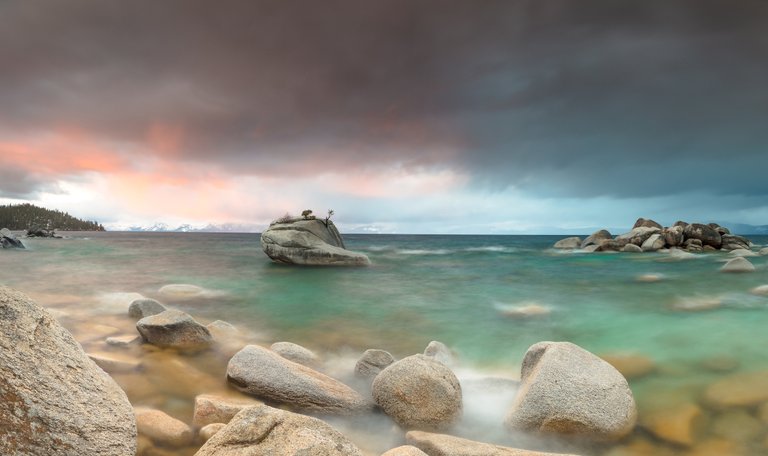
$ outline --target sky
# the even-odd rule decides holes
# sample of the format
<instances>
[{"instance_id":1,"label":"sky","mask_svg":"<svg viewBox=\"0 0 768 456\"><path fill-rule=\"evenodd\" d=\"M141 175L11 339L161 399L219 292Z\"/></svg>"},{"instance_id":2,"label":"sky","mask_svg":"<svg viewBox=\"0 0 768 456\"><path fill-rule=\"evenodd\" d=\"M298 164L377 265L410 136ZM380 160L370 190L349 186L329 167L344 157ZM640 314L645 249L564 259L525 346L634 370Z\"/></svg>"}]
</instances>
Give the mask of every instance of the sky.
<instances>
[{"instance_id":1,"label":"sky","mask_svg":"<svg viewBox=\"0 0 768 456\"><path fill-rule=\"evenodd\" d=\"M581 232L596 227L629 228L641 215L668 225L679 219L768 225L768 2L761 0L484 0L324 0L135 0L2 0L0 12L0 203L30 202L98 221L113 229L164 222L170 225L230 224L257 230L284 214L310 209L321 215L332 208L336 222L345 232L507 234Z\"/></svg>"}]
</instances>

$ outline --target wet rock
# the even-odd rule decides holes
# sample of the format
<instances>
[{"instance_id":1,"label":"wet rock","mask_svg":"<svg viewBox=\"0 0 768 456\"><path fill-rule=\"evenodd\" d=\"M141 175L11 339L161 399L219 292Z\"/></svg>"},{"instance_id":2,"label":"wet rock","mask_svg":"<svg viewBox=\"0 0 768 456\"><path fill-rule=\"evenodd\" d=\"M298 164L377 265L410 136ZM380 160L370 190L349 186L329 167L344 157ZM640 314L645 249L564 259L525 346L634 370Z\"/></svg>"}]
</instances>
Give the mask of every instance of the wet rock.
<instances>
[{"instance_id":1,"label":"wet rock","mask_svg":"<svg viewBox=\"0 0 768 456\"><path fill-rule=\"evenodd\" d=\"M235 337L239 334L239 330L233 325L225 321L221 320L216 320L211 323L205 326L209 331L215 340L219 341L230 338Z\"/></svg>"},{"instance_id":2,"label":"wet rock","mask_svg":"<svg viewBox=\"0 0 768 456\"><path fill-rule=\"evenodd\" d=\"M641 227L654 228L663 229L662 225L658 223L651 219L645 219L641 217L642 218L638 218L633 227L633 229L636 228Z\"/></svg>"},{"instance_id":3,"label":"wet rock","mask_svg":"<svg viewBox=\"0 0 768 456\"><path fill-rule=\"evenodd\" d=\"M610 239L601 241L596 251L601 252L620 252L627 243L626 240L616 240Z\"/></svg>"},{"instance_id":4,"label":"wet rock","mask_svg":"<svg viewBox=\"0 0 768 456\"><path fill-rule=\"evenodd\" d=\"M524 357L521 373L521 387L504 424L511 430L534 431L548 434L569 435L588 440L603 441L615 441L627 435L634 427L637 414L634 399L625 378L612 366L598 357L576 345L566 342L540 342L530 347Z\"/></svg>"},{"instance_id":5,"label":"wet rock","mask_svg":"<svg viewBox=\"0 0 768 456\"><path fill-rule=\"evenodd\" d=\"M629 380L643 377L651 373L655 370L655 364L652 359L642 354L626 353L610 353L601 355L600 358L606 361L619 371L625 378Z\"/></svg>"},{"instance_id":6,"label":"wet rock","mask_svg":"<svg viewBox=\"0 0 768 456\"><path fill-rule=\"evenodd\" d=\"M201 428L198 435L203 442L206 442L217 433L227 425L224 423L211 423Z\"/></svg>"},{"instance_id":7,"label":"wet rock","mask_svg":"<svg viewBox=\"0 0 768 456\"><path fill-rule=\"evenodd\" d=\"M404 429L421 429L434 430L448 428L462 416L462 392L457 378L446 365L426 355L414 355L396 362L384 369L375 379L372 386L372 394L375 402L389 416Z\"/></svg>"},{"instance_id":8,"label":"wet rock","mask_svg":"<svg viewBox=\"0 0 768 456\"><path fill-rule=\"evenodd\" d=\"M318 356L310 350L297 344L289 342L277 342L271 345L270 349L284 358L299 364L312 367L318 364L319 360Z\"/></svg>"},{"instance_id":9,"label":"wet rock","mask_svg":"<svg viewBox=\"0 0 768 456\"><path fill-rule=\"evenodd\" d=\"M387 351L376 349L367 349L356 363L354 370L356 377L372 379L378 375L381 371L395 361L394 357Z\"/></svg>"},{"instance_id":10,"label":"wet rock","mask_svg":"<svg viewBox=\"0 0 768 456\"><path fill-rule=\"evenodd\" d=\"M235 456L258 455L356 456L362 456L362 452L356 446L340 433L324 422L318 419L262 405L244 409L233 418L229 424L215 434L201 447L195 456Z\"/></svg>"},{"instance_id":11,"label":"wet rock","mask_svg":"<svg viewBox=\"0 0 768 456\"><path fill-rule=\"evenodd\" d=\"M409 445L404 445L388 450L380 456L428 456L428 455L416 447Z\"/></svg>"},{"instance_id":12,"label":"wet rock","mask_svg":"<svg viewBox=\"0 0 768 456\"><path fill-rule=\"evenodd\" d=\"M624 242L622 244L631 243L640 246L650 237L661 232L661 228L651 227L638 227L633 229L629 232L616 237L616 241Z\"/></svg>"},{"instance_id":13,"label":"wet rock","mask_svg":"<svg viewBox=\"0 0 768 456\"><path fill-rule=\"evenodd\" d=\"M500 305L497 307L500 314L506 317L517 318L527 318L552 314L552 308L533 302L516 305Z\"/></svg>"},{"instance_id":14,"label":"wet rock","mask_svg":"<svg viewBox=\"0 0 768 456\"><path fill-rule=\"evenodd\" d=\"M349 414L358 413L370 409L370 404L358 393L346 385L306 366L290 361L267 349L254 345L248 345L238 352L230 361L227 368L227 380L237 389L251 395L277 403L286 404L300 410L330 414Z\"/></svg>"},{"instance_id":15,"label":"wet rock","mask_svg":"<svg viewBox=\"0 0 768 456\"><path fill-rule=\"evenodd\" d=\"M697 405L690 403L684 403L644 412L641 416L641 425L658 438L674 444L690 447L697 441L696 437L701 434L705 419L702 409Z\"/></svg>"},{"instance_id":16,"label":"wet rock","mask_svg":"<svg viewBox=\"0 0 768 456\"><path fill-rule=\"evenodd\" d=\"M431 341L425 349L423 354L428 357L430 357L450 367L454 365L456 361L454 354L450 348L442 342L436 341Z\"/></svg>"},{"instance_id":17,"label":"wet rock","mask_svg":"<svg viewBox=\"0 0 768 456\"><path fill-rule=\"evenodd\" d=\"M247 397L228 397L216 395L202 394L195 397L193 417L193 424L196 428L205 426L214 423L227 423L238 413L245 408L251 406L261 405L263 402Z\"/></svg>"},{"instance_id":18,"label":"wet rock","mask_svg":"<svg viewBox=\"0 0 768 456\"><path fill-rule=\"evenodd\" d=\"M730 260L723 266L720 269L721 272L732 273L739 273L754 272L755 268L753 264L746 259L742 257L737 257Z\"/></svg>"},{"instance_id":19,"label":"wet rock","mask_svg":"<svg viewBox=\"0 0 768 456\"><path fill-rule=\"evenodd\" d=\"M683 246L687 251L692 252L701 252L703 249L703 245L701 240L697 239L686 239L683 244Z\"/></svg>"},{"instance_id":20,"label":"wet rock","mask_svg":"<svg viewBox=\"0 0 768 456\"><path fill-rule=\"evenodd\" d=\"M0 287L0 424L0 455L28 455L67 456L76 454L114 456L134 454L136 450L136 424L131 406L125 394L107 374L88 358L71 334L43 309L21 293L5 287Z\"/></svg>"},{"instance_id":21,"label":"wet rock","mask_svg":"<svg viewBox=\"0 0 768 456\"><path fill-rule=\"evenodd\" d=\"M761 285L750 290L751 293L758 296L768 296L768 285Z\"/></svg>"},{"instance_id":22,"label":"wet rock","mask_svg":"<svg viewBox=\"0 0 768 456\"><path fill-rule=\"evenodd\" d=\"M6 228L2 228L4 229L0 229L0 246L5 249L6 248L14 248L25 249L23 243L19 240L16 237L11 231Z\"/></svg>"},{"instance_id":23,"label":"wet rock","mask_svg":"<svg viewBox=\"0 0 768 456\"><path fill-rule=\"evenodd\" d=\"M580 248L582 241L581 237L567 237L569 238L562 239L558 241L554 244L553 248L558 249L575 249Z\"/></svg>"},{"instance_id":24,"label":"wet rock","mask_svg":"<svg viewBox=\"0 0 768 456\"><path fill-rule=\"evenodd\" d=\"M711 427L712 434L729 440L733 440L741 442L748 442L754 440L764 432L764 424L759 420L744 410L731 410L714 417Z\"/></svg>"},{"instance_id":25,"label":"wet rock","mask_svg":"<svg viewBox=\"0 0 768 456\"><path fill-rule=\"evenodd\" d=\"M168 310L161 313L143 318L137 322L136 327L144 340L156 346L174 348L187 351L196 351L208 348L212 345L213 339L208 329L196 321L189 315L183 312L175 310Z\"/></svg>"},{"instance_id":26,"label":"wet rock","mask_svg":"<svg viewBox=\"0 0 768 456\"><path fill-rule=\"evenodd\" d=\"M681 221L676 221L673 225L673 226L678 227L678 226L684 229L689 225L687 222Z\"/></svg>"},{"instance_id":27,"label":"wet rock","mask_svg":"<svg viewBox=\"0 0 768 456\"><path fill-rule=\"evenodd\" d=\"M764 256L768 255L768 247L767 247L760 249L758 253L760 254L758 255Z\"/></svg>"},{"instance_id":28,"label":"wet rock","mask_svg":"<svg viewBox=\"0 0 768 456\"><path fill-rule=\"evenodd\" d=\"M182 447L191 444L193 440L193 433L191 428L186 424L174 418L159 410L144 408L135 408L136 421L139 434L147 437L157 444L172 447Z\"/></svg>"},{"instance_id":29,"label":"wet rock","mask_svg":"<svg viewBox=\"0 0 768 456\"><path fill-rule=\"evenodd\" d=\"M106 353L96 353L88 353L89 358L95 362L100 368L109 373L126 373L138 371L142 368L140 360L130 357Z\"/></svg>"},{"instance_id":30,"label":"wet rock","mask_svg":"<svg viewBox=\"0 0 768 456\"><path fill-rule=\"evenodd\" d=\"M677 226L666 228L661 233L664 240L667 245L671 247L680 246L684 240L683 227Z\"/></svg>"},{"instance_id":31,"label":"wet rock","mask_svg":"<svg viewBox=\"0 0 768 456\"><path fill-rule=\"evenodd\" d=\"M596 252L598 250L599 246L599 245L592 244L583 248L582 249L583 252L588 253Z\"/></svg>"},{"instance_id":32,"label":"wet rock","mask_svg":"<svg viewBox=\"0 0 768 456\"><path fill-rule=\"evenodd\" d=\"M640 247L634 244L626 244L622 249L623 252L634 253L642 253L643 251L644 250Z\"/></svg>"},{"instance_id":33,"label":"wet rock","mask_svg":"<svg viewBox=\"0 0 768 456\"><path fill-rule=\"evenodd\" d=\"M759 256L757 253L747 249L742 248L738 248L730 251L729 255L733 257L755 257Z\"/></svg>"},{"instance_id":34,"label":"wet rock","mask_svg":"<svg viewBox=\"0 0 768 456\"><path fill-rule=\"evenodd\" d=\"M657 274L650 273L646 274L643 274L637 277L636 281L644 283L655 283L664 280L664 278L661 274Z\"/></svg>"},{"instance_id":35,"label":"wet rock","mask_svg":"<svg viewBox=\"0 0 768 456\"><path fill-rule=\"evenodd\" d=\"M701 241L702 246L707 245L719 249L722 245L722 236L714 229L707 225L695 223L684 228L684 235L686 239L696 239Z\"/></svg>"},{"instance_id":36,"label":"wet rock","mask_svg":"<svg viewBox=\"0 0 768 456\"><path fill-rule=\"evenodd\" d=\"M274 222L261 234L261 245L265 253L274 261L282 263L304 265L313 265L366 266L370 264L370 260L364 254L347 250L339 233L332 221L325 222L318 219L304 219L298 218L283 222Z\"/></svg>"},{"instance_id":37,"label":"wet rock","mask_svg":"<svg viewBox=\"0 0 768 456\"><path fill-rule=\"evenodd\" d=\"M751 250L751 242L744 237L726 234L721 236L722 242L721 248L725 250L734 250L738 249Z\"/></svg>"},{"instance_id":38,"label":"wet rock","mask_svg":"<svg viewBox=\"0 0 768 456\"><path fill-rule=\"evenodd\" d=\"M418 448L431 456L550 456L569 456L564 454L545 453L490 444L466 439L444 434L439 434L420 431L411 431L406 434L406 442Z\"/></svg>"},{"instance_id":39,"label":"wet rock","mask_svg":"<svg viewBox=\"0 0 768 456\"><path fill-rule=\"evenodd\" d=\"M131 334L131 335L114 336L108 337L105 340L106 344L110 346L123 348L132 346L140 344L143 339L140 335Z\"/></svg>"},{"instance_id":40,"label":"wet rock","mask_svg":"<svg viewBox=\"0 0 768 456\"><path fill-rule=\"evenodd\" d=\"M733 374L725 377L709 385L704 392L704 401L709 405L715 408L742 407L750 407L759 405L764 402L768 401L768 371L758 371Z\"/></svg>"},{"instance_id":41,"label":"wet rock","mask_svg":"<svg viewBox=\"0 0 768 456\"><path fill-rule=\"evenodd\" d=\"M701 311L714 309L720 307L722 304L722 298L715 296L700 296L696 296L680 297L675 300L672 306L673 310L686 311Z\"/></svg>"},{"instance_id":42,"label":"wet rock","mask_svg":"<svg viewBox=\"0 0 768 456\"><path fill-rule=\"evenodd\" d=\"M193 299L203 297L206 295L206 290L199 286L188 284L171 284L161 287L158 291L158 293L168 299L177 300L182 300Z\"/></svg>"},{"instance_id":43,"label":"wet rock","mask_svg":"<svg viewBox=\"0 0 768 456\"><path fill-rule=\"evenodd\" d=\"M740 360L730 355L713 355L702 360L699 365L703 369L712 372L717 372L722 373L735 371L740 365Z\"/></svg>"},{"instance_id":44,"label":"wet rock","mask_svg":"<svg viewBox=\"0 0 768 456\"><path fill-rule=\"evenodd\" d=\"M581 249L584 249L589 246L595 245L599 245L601 241L605 240L612 239L612 236L610 232L606 230L600 230L593 233L585 239L581 244Z\"/></svg>"},{"instance_id":45,"label":"wet rock","mask_svg":"<svg viewBox=\"0 0 768 456\"><path fill-rule=\"evenodd\" d=\"M162 304L155 300L146 298L144 299L139 299L135 300L130 304L128 312L129 316L136 319L140 319L161 313L167 310Z\"/></svg>"},{"instance_id":46,"label":"wet rock","mask_svg":"<svg viewBox=\"0 0 768 456\"><path fill-rule=\"evenodd\" d=\"M647 252L654 252L658 250L663 248L665 244L665 241L661 234L657 233L652 235L642 243L641 247L642 251Z\"/></svg>"}]
</instances>

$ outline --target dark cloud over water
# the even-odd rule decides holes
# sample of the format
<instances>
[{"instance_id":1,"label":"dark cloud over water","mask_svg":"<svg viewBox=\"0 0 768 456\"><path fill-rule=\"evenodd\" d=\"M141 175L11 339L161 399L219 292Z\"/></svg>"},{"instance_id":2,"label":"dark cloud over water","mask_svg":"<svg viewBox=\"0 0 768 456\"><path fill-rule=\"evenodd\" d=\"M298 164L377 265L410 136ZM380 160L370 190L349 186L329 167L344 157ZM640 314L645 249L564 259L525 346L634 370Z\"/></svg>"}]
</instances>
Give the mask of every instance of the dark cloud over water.
<instances>
[{"instance_id":1,"label":"dark cloud over water","mask_svg":"<svg viewBox=\"0 0 768 456\"><path fill-rule=\"evenodd\" d=\"M451 168L470 174L475 185L496 189L514 186L543 196L642 196L692 192L768 195L762 176L768 164L768 2L762 1L416 1L64 1L9 1L0 3L0 134L6 138L21 134L32 135L62 128L76 128L113 143L135 146L135 154L167 154L186 160L215 163L234 172L301 173L389 166ZM22 193L35 183L20 177L14 187L4 186L5 193Z\"/></svg>"}]
</instances>

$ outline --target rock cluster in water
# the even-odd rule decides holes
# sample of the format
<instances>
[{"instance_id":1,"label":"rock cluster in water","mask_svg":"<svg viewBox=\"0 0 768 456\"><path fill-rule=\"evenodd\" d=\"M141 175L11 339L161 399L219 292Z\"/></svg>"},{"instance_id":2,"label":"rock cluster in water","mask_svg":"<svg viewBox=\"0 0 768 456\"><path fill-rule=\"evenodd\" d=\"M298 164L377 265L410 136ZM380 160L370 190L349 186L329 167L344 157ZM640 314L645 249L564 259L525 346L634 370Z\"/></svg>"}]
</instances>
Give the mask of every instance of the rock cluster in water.
<instances>
[{"instance_id":1,"label":"rock cluster in water","mask_svg":"<svg viewBox=\"0 0 768 456\"><path fill-rule=\"evenodd\" d=\"M10 248L18 248L23 249L25 248L23 244L11 231L6 228L2 228L0 231L0 245L3 249Z\"/></svg>"},{"instance_id":2,"label":"rock cluster in water","mask_svg":"<svg viewBox=\"0 0 768 456\"><path fill-rule=\"evenodd\" d=\"M724 250L728 251L741 250L750 250L752 243L744 237L731 234L729 229L713 223L705 224L679 221L669 227L665 227L650 219L639 218L629 232L614 237L608 230L599 230L583 240L579 237L572 237L563 239L554 244L555 249L578 249L591 252L613 251L632 252L653 252L665 249L678 249L690 252L695 252Z\"/></svg>"},{"instance_id":3,"label":"rock cluster in water","mask_svg":"<svg viewBox=\"0 0 768 456\"><path fill-rule=\"evenodd\" d=\"M370 264L368 257L361 253L347 250L339 231L330 219L318 219L311 216L303 217L284 217L271 223L261 236L261 245L266 255L276 262L289 264L323 266L366 266Z\"/></svg>"}]
</instances>

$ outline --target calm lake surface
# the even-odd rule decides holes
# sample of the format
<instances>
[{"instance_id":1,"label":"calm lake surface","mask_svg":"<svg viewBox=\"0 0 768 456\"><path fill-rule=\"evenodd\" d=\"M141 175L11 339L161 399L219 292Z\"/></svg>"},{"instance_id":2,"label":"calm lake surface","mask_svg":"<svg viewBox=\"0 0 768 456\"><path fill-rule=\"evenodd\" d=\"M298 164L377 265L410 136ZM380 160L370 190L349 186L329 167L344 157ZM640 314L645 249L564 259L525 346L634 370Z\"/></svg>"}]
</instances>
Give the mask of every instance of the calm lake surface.
<instances>
[{"instance_id":1,"label":"calm lake surface","mask_svg":"<svg viewBox=\"0 0 768 456\"><path fill-rule=\"evenodd\" d=\"M52 310L88 350L99 350L109 326L129 332L133 324L125 316L130 300L146 295L189 313L204 322L220 319L229 321L264 344L284 340L299 343L329 358L354 359L368 348L385 348L398 358L421 352L431 340L440 340L456 351L460 372L515 377L526 349L536 341L571 341L597 354L629 353L651 359L655 372L630 382L642 411L657 398L669 395L695 402L708 384L739 371L768 370L768 297L752 295L750 289L768 283L768 257L749 258L758 270L748 274L725 274L717 271L729 257L726 253L697 254L693 259L674 261L665 253L628 254L560 252L549 247L562 236L345 235L348 248L366 253L374 264L366 269L293 267L272 263L262 252L257 234L163 233L67 233L65 239L26 239L27 251L0 251L1 283L23 291ZM765 453L766 425L755 410L746 411L764 428L745 439L711 425L701 432L701 439L721 438L747 449L747 454ZM147 401L180 417L189 412L188 395L161 392ZM160 294L161 287L171 284L192 284L205 289L192 297ZM684 451L641 436L674 455ZM751 236L756 245L768 244L767 237ZM658 281L649 282L638 279L649 274ZM707 412L715 424L720 412ZM679 310L698 306L704 310ZM213 367L226 366L226 359Z\"/></svg>"}]
</instances>

